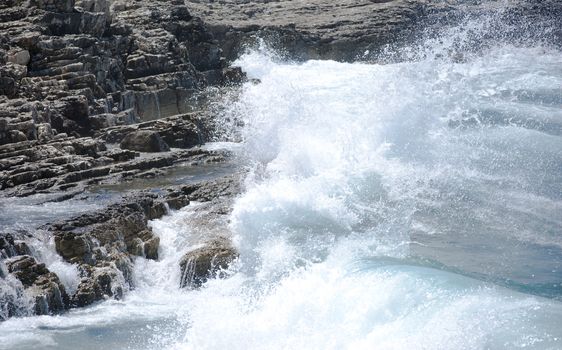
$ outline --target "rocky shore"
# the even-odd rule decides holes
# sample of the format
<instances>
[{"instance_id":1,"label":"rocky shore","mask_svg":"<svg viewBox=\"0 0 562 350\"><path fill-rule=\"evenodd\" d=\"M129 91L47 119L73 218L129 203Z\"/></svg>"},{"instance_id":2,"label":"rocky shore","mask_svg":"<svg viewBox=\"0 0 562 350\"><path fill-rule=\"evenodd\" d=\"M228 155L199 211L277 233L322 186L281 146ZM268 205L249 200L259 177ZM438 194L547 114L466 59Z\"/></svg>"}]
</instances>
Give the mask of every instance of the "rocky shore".
<instances>
[{"instance_id":1,"label":"rocky shore","mask_svg":"<svg viewBox=\"0 0 562 350\"><path fill-rule=\"evenodd\" d=\"M183 0L133 1L111 0L5 0L0 5L0 199L49 194L51 201L65 201L82 194L93 186L120 184L137 179L157 179L172 168L229 162L230 153L201 147L214 139L217 116L202 103L207 87L234 88L245 80L245 73L228 63L261 38L292 59L332 59L350 61L371 58L391 43L411 43L446 24L487 13L504 2L471 2L390 0L300 1L253 1L241 0L207 1ZM34 314L53 314L108 298L120 298L134 286L131 273L135 258L158 259L159 237L153 234L147 222L188 205L192 201L203 202L201 221L192 223L217 233L202 237L203 247L188 251L178 263L182 276L181 287L197 288L236 259L237 253L230 243L225 222L233 199L241 190L239 169L217 179L184 185L156 185L123 191L122 197L102 210L15 232L0 232L0 277L4 282L0 287L0 320L22 314L19 309L22 299L29 300ZM562 3L555 1L522 1L498 13L500 17L513 19L515 29L540 17L555 43L562 43ZM35 229L41 229L54 239L56 252L66 262L78 267L80 280L76 291L67 291L59 277L36 256L26 241ZM1 289L9 284L15 293L3 293ZM518 36L516 29L503 35Z\"/></svg>"},{"instance_id":2,"label":"rocky shore","mask_svg":"<svg viewBox=\"0 0 562 350\"><path fill-rule=\"evenodd\" d=\"M74 0L54 1L44 0L22 1L14 0L0 3L0 189L4 198L52 194L51 201L63 201L74 197L93 185L121 183L135 178L152 179L178 164L185 166L222 162L229 156L223 152L206 150L199 147L212 137L212 115L196 107L192 101L208 86L227 86L240 83L245 77L239 69L228 67L216 40L201 19L192 15L183 1L144 1ZM15 277L21 284L19 298L30 298L36 314L58 313L68 308L87 305L107 297L120 298L126 289L133 288L130 273L134 255L157 260L159 240L147 226L147 221L184 206L194 199L200 200L195 189L178 187L162 189L157 195L151 191L125 191L123 200L98 212L51 224L45 228L54 239L57 253L66 261L79 267L81 280L77 290L71 294L67 292L57 276L35 257L25 241L34 231L0 233L0 250L2 278ZM1 318L17 315L16 301L0 294L2 305Z\"/></svg>"}]
</instances>

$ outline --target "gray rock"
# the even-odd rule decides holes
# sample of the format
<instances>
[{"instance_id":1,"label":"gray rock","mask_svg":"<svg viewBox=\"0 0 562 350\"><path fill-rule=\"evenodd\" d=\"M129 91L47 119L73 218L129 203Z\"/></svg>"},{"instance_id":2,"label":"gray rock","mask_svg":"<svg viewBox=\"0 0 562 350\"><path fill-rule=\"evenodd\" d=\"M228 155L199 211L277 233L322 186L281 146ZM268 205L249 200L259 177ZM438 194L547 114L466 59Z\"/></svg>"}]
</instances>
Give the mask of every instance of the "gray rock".
<instances>
[{"instance_id":1,"label":"gray rock","mask_svg":"<svg viewBox=\"0 0 562 350\"><path fill-rule=\"evenodd\" d=\"M46 123L41 124L37 125L37 139L40 141L45 142L53 139L54 135L50 124Z\"/></svg>"},{"instance_id":2,"label":"gray rock","mask_svg":"<svg viewBox=\"0 0 562 350\"><path fill-rule=\"evenodd\" d=\"M161 137L158 132L154 131L144 130L141 130L128 133L120 144L121 148L135 151L146 152L163 152L171 150L166 143Z\"/></svg>"},{"instance_id":3,"label":"gray rock","mask_svg":"<svg viewBox=\"0 0 562 350\"><path fill-rule=\"evenodd\" d=\"M29 62L31 57L29 51L27 50L18 50L9 54L8 55L8 59L7 57L8 62L11 62L19 65L26 66Z\"/></svg>"},{"instance_id":4,"label":"gray rock","mask_svg":"<svg viewBox=\"0 0 562 350\"><path fill-rule=\"evenodd\" d=\"M22 240L23 238L21 234L0 233L0 260L20 255L31 255L31 251L27 244Z\"/></svg>"},{"instance_id":5,"label":"gray rock","mask_svg":"<svg viewBox=\"0 0 562 350\"><path fill-rule=\"evenodd\" d=\"M26 135L22 131L16 130L10 130L8 133L8 139L12 142L20 142L27 141L28 139Z\"/></svg>"},{"instance_id":6,"label":"gray rock","mask_svg":"<svg viewBox=\"0 0 562 350\"><path fill-rule=\"evenodd\" d=\"M74 0L30 0L30 6L36 6L41 9L52 11L61 12L71 12L74 7Z\"/></svg>"}]
</instances>

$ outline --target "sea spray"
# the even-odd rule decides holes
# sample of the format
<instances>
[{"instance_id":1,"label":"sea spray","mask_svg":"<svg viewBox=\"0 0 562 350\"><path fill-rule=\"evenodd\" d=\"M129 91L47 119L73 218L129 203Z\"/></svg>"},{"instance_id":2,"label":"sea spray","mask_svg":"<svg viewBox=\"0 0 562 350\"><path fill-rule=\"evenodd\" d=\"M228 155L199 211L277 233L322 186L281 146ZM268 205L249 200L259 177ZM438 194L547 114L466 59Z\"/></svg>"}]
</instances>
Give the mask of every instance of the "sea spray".
<instances>
[{"instance_id":1,"label":"sea spray","mask_svg":"<svg viewBox=\"0 0 562 350\"><path fill-rule=\"evenodd\" d=\"M403 62L340 63L328 61L284 62L263 52L250 52L237 61L253 80L244 85L237 102L225 108L229 126L242 125L235 135L244 141L237 155L249 170L245 192L235 202L229 225L241 257L228 278L211 280L198 290L180 290L178 261L187 249L195 249L194 208L188 207L150 224L161 240L160 261L137 259L135 269L136 288L121 301L109 301L59 317L14 318L0 325L0 343L26 350L44 344L53 348L106 347L141 349L166 348L189 349L424 349L554 349L562 347L561 265L562 159L560 96L562 59L558 50L541 45L498 45L468 52L451 52L444 37L427 45L426 52Z\"/></svg>"},{"instance_id":2,"label":"sea spray","mask_svg":"<svg viewBox=\"0 0 562 350\"><path fill-rule=\"evenodd\" d=\"M248 53L237 62L259 83L248 83L232 112L243 121L244 155L253 170L247 180L248 191L235 202L231 228L241 253L241 267L236 279L211 281L197 297L185 339L177 348L308 348L321 349L362 348L407 349L556 348L561 346L562 334L556 325L562 317L560 268L562 261L560 232L562 144L558 130L562 122L558 93L562 80L560 52L549 47L519 47L503 44L463 56L423 55L412 61L385 65L320 61L281 64L262 52ZM481 280L555 298L550 300L509 290Z\"/></svg>"}]
</instances>

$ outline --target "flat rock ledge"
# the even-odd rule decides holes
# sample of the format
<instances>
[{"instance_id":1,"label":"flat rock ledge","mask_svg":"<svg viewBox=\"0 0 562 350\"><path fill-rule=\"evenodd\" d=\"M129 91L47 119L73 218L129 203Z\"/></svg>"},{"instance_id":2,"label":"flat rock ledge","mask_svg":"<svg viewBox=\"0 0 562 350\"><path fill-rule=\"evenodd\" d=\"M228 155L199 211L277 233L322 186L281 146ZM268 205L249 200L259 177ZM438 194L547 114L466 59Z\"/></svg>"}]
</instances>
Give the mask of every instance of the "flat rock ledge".
<instances>
[{"instance_id":1,"label":"flat rock ledge","mask_svg":"<svg viewBox=\"0 0 562 350\"><path fill-rule=\"evenodd\" d=\"M192 13L203 18L219 44L225 57L231 61L247 48L258 48L261 38L282 56L295 60L318 59L328 59L340 61L373 60L389 46L399 45L421 44L427 36L435 35L448 26L455 25L471 19L485 23L489 27L487 33L478 40L481 46L486 40L500 37L513 43L523 40L542 40L546 31L554 44L562 45L562 2L555 0L515 0L507 2L500 0L481 1L443 0L340 0L336 1L320 0L295 1L290 0L187 0L186 4ZM531 27L539 34L536 38L523 36L520 29Z\"/></svg>"},{"instance_id":2,"label":"flat rock ledge","mask_svg":"<svg viewBox=\"0 0 562 350\"><path fill-rule=\"evenodd\" d=\"M103 183L112 183L135 178L152 177L179 163L197 164L222 162L228 157L228 153L217 151L208 151L196 146L202 145L210 137L209 132L205 125L210 116L202 113L190 113L127 126L120 126L102 129L93 137L72 137L65 135L46 141L23 141L0 146L0 195L24 197L38 193L58 193L63 191L75 194L84 190L87 186ZM157 145L153 145L151 138L136 138L136 147L130 147L122 141L129 135L140 134L157 135ZM143 152L154 150L154 146L161 152Z\"/></svg>"}]
</instances>

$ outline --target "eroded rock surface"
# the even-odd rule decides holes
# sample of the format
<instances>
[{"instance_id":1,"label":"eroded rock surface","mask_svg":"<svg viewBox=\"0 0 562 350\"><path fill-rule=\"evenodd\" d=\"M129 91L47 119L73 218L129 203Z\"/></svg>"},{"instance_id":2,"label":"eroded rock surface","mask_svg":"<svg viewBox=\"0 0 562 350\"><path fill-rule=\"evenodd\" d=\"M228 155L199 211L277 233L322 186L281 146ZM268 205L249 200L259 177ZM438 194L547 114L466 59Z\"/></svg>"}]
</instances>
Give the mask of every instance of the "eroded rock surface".
<instances>
[{"instance_id":1,"label":"eroded rock surface","mask_svg":"<svg viewBox=\"0 0 562 350\"><path fill-rule=\"evenodd\" d=\"M459 23L465 19L493 15L487 36L512 37L516 42L520 35L517 29L535 26L538 33L547 28L555 29L551 36L557 37L554 42L562 43L562 25L559 19L562 14L562 4L557 0L485 1L414 0L341 0L337 1L319 0L296 1L290 0L225 0L218 2L210 0L186 0L193 14L203 17L221 44L227 58L233 59L248 46L255 47L256 38L265 38L267 43L291 58L302 59L328 59L351 61L372 58L371 54L379 52L388 44L420 43L424 34L439 31L448 25ZM493 27L503 21L510 25Z\"/></svg>"},{"instance_id":2,"label":"eroded rock surface","mask_svg":"<svg viewBox=\"0 0 562 350\"><path fill-rule=\"evenodd\" d=\"M43 263L39 263L32 257L28 255L20 255L7 259L5 262L8 271L24 285L26 295L31 298L34 303L34 313L40 315L60 313L69 307L69 298L63 285L56 274L48 270Z\"/></svg>"},{"instance_id":3,"label":"eroded rock surface","mask_svg":"<svg viewBox=\"0 0 562 350\"><path fill-rule=\"evenodd\" d=\"M23 141L0 146L0 188L6 196L27 196L38 193L46 193L60 191L82 191L86 186L103 182L114 182L144 176L145 172L155 168L161 171L182 162L219 162L225 160L225 152L207 151L193 147L204 143L208 134L201 121L201 114L186 114L138 124L105 129L99 132L96 137L71 137L60 133L56 138L46 141ZM152 138L138 139L136 145L128 144L121 150L116 144L124 140L127 135L157 135L155 144L150 143ZM141 152L159 152L142 155ZM167 144L175 148L170 150Z\"/></svg>"}]
</instances>

